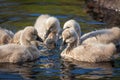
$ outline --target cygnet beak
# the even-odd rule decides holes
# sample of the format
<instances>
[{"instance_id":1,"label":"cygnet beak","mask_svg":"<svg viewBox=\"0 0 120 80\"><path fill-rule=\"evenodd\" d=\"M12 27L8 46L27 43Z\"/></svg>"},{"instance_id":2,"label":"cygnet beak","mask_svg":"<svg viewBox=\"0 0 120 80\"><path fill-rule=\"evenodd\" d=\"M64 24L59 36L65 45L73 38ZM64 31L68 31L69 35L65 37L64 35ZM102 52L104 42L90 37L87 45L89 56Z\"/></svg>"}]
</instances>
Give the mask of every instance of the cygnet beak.
<instances>
[{"instance_id":1,"label":"cygnet beak","mask_svg":"<svg viewBox=\"0 0 120 80\"><path fill-rule=\"evenodd\" d=\"M37 34L37 36L36 40L41 41L39 42L43 42L43 41Z\"/></svg>"},{"instance_id":2,"label":"cygnet beak","mask_svg":"<svg viewBox=\"0 0 120 80\"><path fill-rule=\"evenodd\" d=\"M52 39L48 39L44 41L44 43L48 49L53 49L57 46L56 45L55 41L51 40Z\"/></svg>"},{"instance_id":3,"label":"cygnet beak","mask_svg":"<svg viewBox=\"0 0 120 80\"><path fill-rule=\"evenodd\" d=\"M48 30L45 36L45 40L47 38L50 33L50 30Z\"/></svg>"},{"instance_id":4,"label":"cygnet beak","mask_svg":"<svg viewBox=\"0 0 120 80\"><path fill-rule=\"evenodd\" d=\"M60 47L60 50L62 50L66 47L67 43L64 41L63 41Z\"/></svg>"}]
</instances>

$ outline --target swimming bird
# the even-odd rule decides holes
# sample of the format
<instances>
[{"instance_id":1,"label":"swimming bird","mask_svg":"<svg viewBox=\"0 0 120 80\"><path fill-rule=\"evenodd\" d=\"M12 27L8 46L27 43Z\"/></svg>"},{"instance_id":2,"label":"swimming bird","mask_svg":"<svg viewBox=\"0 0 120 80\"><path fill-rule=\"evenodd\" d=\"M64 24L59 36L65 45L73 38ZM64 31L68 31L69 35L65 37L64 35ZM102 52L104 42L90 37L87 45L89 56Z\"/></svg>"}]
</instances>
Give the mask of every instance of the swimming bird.
<instances>
[{"instance_id":1,"label":"swimming bird","mask_svg":"<svg viewBox=\"0 0 120 80\"><path fill-rule=\"evenodd\" d=\"M27 26L22 30L18 30L20 31L16 32L13 38L12 43L18 44L20 45L27 44L25 45L29 44L27 45L33 44L37 46L37 47L42 43L38 41L37 40L37 33L36 29L32 26ZM25 38L25 36L26 36L26 37Z\"/></svg>"},{"instance_id":2,"label":"swimming bird","mask_svg":"<svg viewBox=\"0 0 120 80\"><path fill-rule=\"evenodd\" d=\"M15 34L11 31L6 29L0 28L0 44L6 44L11 43L12 39L14 35Z\"/></svg>"},{"instance_id":3,"label":"swimming bird","mask_svg":"<svg viewBox=\"0 0 120 80\"><path fill-rule=\"evenodd\" d=\"M26 27L21 34L20 39L20 44L22 45L16 44L14 44L10 43L12 44L1 45L0 48L0 62L4 62L17 63L29 61L35 60L35 59L39 58L40 54L40 52L37 48L36 46L37 45L32 43L34 42L35 44L36 41L36 36L37 32L34 27L28 26L30 27Z\"/></svg>"},{"instance_id":4,"label":"swimming bird","mask_svg":"<svg viewBox=\"0 0 120 80\"><path fill-rule=\"evenodd\" d=\"M97 42L102 43L111 43L112 42L116 44L119 44L120 38L120 28L118 27L114 27L107 29L103 29L89 32L83 35L83 37L82 35L80 39L81 43L89 43L94 42L95 44L95 42L99 43Z\"/></svg>"},{"instance_id":5,"label":"swimming bird","mask_svg":"<svg viewBox=\"0 0 120 80\"><path fill-rule=\"evenodd\" d=\"M106 61L110 61L112 56L113 56L116 50L116 48L114 44L112 43L105 44L99 43L94 43L94 42L87 44L82 44L77 46L78 43L77 42L78 35L76 31L74 29L68 28L70 29L65 29L62 33L63 44L64 43L68 44L67 45L67 47L62 51L61 56L64 58L72 58L79 61L92 62L99 62Z\"/></svg>"},{"instance_id":6,"label":"swimming bird","mask_svg":"<svg viewBox=\"0 0 120 80\"><path fill-rule=\"evenodd\" d=\"M113 27L108 29L104 29L93 31L86 33L85 34L81 36L81 29L79 23L74 20L69 20L66 22L65 23L63 27L63 29L72 28L74 28L77 33L80 40L80 44L84 44L87 43L87 44L92 42L96 43L94 42L99 43L97 42L102 43L111 43L112 42L116 44L120 44L119 42L120 40L120 28L118 27Z\"/></svg>"}]
</instances>

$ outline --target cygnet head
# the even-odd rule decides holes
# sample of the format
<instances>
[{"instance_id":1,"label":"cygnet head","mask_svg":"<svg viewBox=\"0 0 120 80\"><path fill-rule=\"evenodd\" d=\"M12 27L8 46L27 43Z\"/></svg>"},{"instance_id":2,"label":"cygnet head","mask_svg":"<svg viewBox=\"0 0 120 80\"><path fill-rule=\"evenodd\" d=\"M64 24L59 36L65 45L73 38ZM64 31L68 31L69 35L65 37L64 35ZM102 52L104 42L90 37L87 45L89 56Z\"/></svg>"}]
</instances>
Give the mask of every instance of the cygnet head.
<instances>
[{"instance_id":1,"label":"cygnet head","mask_svg":"<svg viewBox=\"0 0 120 80\"><path fill-rule=\"evenodd\" d=\"M72 19L67 21L66 21L63 27L63 29L72 28L74 28L76 32L77 32L80 37L81 35L81 31L80 26L78 22Z\"/></svg>"},{"instance_id":2,"label":"cygnet head","mask_svg":"<svg viewBox=\"0 0 120 80\"><path fill-rule=\"evenodd\" d=\"M47 28L46 32L47 30L45 37L46 39L47 37L48 36L50 32L55 31L57 31L57 33L60 27L60 23L58 19L54 17L49 17L46 22L46 30Z\"/></svg>"},{"instance_id":3,"label":"cygnet head","mask_svg":"<svg viewBox=\"0 0 120 80\"><path fill-rule=\"evenodd\" d=\"M20 44L23 45L30 45L31 43L29 42L36 40L37 38L37 31L34 27L30 26L29 26L25 28L22 33L20 37Z\"/></svg>"},{"instance_id":4,"label":"cygnet head","mask_svg":"<svg viewBox=\"0 0 120 80\"><path fill-rule=\"evenodd\" d=\"M118 27L112 27L111 31L112 29L112 33L113 32L120 35L120 28Z\"/></svg>"},{"instance_id":5,"label":"cygnet head","mask_svg":"<svg viewBox=\"0 0 120 80\"><path fill-rule=\"evenodd\" d=\"M69 47L74 47L78 45L78 35L74 29L68 28L70 29L65 29L62 33L62 41L63 39L62 48L65 44L66 42L68 48Z\"/></svg>"},{"instance_id":6,"label":"cygnet head","mask_svg":"<svg viewBox=\"0 0 120 80\"><path fill-rule=\"evenodd\" d=\"M118 27L111 27L113 28L109 29L112 33L113 34L115 35L113 36L114 38L113 42L116 44L118 44L120 40L120 28Z\"/></svg>"},{"instance_id":7,"label":"cygnet head","mask_svg":"<svg viewBox=\"0 0 120 80\"><path fill-rule=\"evenodd\" d=\"M14 33L12 31L0 28L0 44L7 44L12 42L12 37L13 39Z\"/></svg>"},{"instance_id":8,"label":"cygnet head","mask_svg":"<svg viewBox=\"0 0 120 80\"><path fill-rule=\"evenodd\" d=\"M24 34L28 40L36 40L37 36L37 31L34 27L30 26L29 26L25 28L23 32L23 36Z\"/></svg>"},{"instance_id":9,"label":"cygnet head","mask_svg":"<svg viewBox=\"0 0 120 80\"><path fill-rule=\"evenodd\" d=\"M20 37L23 31L24 30L19 30L18 33L17 31L13 37L12 43L19 44L20 44Z\"/></svg>"},{"instance_id":10,"label":"cygnet head","mask_svg":"<svg viewBox=\"0 0 120 80\"><path fill-rule=\"evenodd\" d=\"M48 49L54 49L56 46L56 31L54 31L50 33L44 42L44 43Z\"/></svg>"}]
</instances>

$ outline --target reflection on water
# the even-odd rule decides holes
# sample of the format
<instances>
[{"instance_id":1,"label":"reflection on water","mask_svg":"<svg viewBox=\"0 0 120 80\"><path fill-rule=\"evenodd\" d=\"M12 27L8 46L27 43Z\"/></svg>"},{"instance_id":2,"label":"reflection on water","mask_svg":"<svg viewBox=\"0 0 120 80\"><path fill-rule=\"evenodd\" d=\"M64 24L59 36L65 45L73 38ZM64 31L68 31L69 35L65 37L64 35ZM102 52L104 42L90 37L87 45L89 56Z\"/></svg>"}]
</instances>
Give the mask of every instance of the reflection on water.
<instances>
[{"instance_id":1,"label":"reflection on water","mask_svg":"<svg viewBox=\"0 0 120 80\"><path fill-rule=\"evenodd\" d=\"M113 65L112 67L113 63L109 62L95 63L91 63L81 62L73 60L71 61L73 62L65 61L64 61L63 65L63 69L62 69L64 74L69 74L69 78L71 78L72 75L72 79L74 75L74 78L79 78L77 79L81 78L96 79L107 77L112 77L113 72L114 74L113 69Z\"/></svg>"},{"instance_id":2,"label":"reflection on water","mask_svg":"<svg viewBox=\"0 0 120 80\"><path fill-rule=\"evenodd\" d=\"M93 30L95 28L100 28L95 24L101 25L105 25L105 23L95 21L91 19L90 18L86 13L84 10L83 11L85 5L83 4L85 3L84 0L79 0L81 1L76 0L73 2L72 0L66 1L62 0L54 1L43 1L45 0L41 1L37 0L38 1L33 1L31 0L27 1L9 0L0 0L0 26L8 29L13 30L16 32L17 31L24 28L24 27L29 25L33 25L37 17L42 14L49 14L55 16L59 19L61 23L61 28L63 24L66 20L71 19L75 19L80 22L81 26L85 33L86 32ZM90 28L88 30L88 27L92 27ZM92 25L89 25L90 24Z\"/></svg>"},{"instance_id":3,"label":"reflection on water","mask_svg":"<svg viewBox=\"0 0 120 80\"><path fill-rule=\"evenodd\" d=\"M85 79L85 80L90 79L98 79L100 78L105 79L106 76L106 80L107 79L111 78L115 76L118 78L120 75L120 73L119 68L115 68L116 63L107 62L99 63L91 63L81 62L74 60L71 61L73 62L66 60L62 60L60 61L59 55L57 56L56 57L54 53L53 55L45 56L41 56L39 60L34 62L22 64L7 64L9 63L0 64L0 79L4 79L4 80L8 79L21 80L32 80L30 79L39 80L77 80L86 78Z\"/></svg>"},{"instance_id":4,"label":"reflection on water","mask_svg":"<svg viewBox=\"0 0 120 80\"><path fill-rule=\"evenodd\" d=\"M120 63L119 59L114 61L113 63L109 62L101 63L91 63L79 62L74 60L70 61L62 60L60 57L60 52L57 48L56 50L52 50L45 53L36 61L28 63L22 64L16 64L0 63L0 80L2 79L5 80L77 80L84 79L82 80L93 79L97 79L101 78L102 80L111 79L120 79ZM103 22L99 22L91 19L91 17L84 11L85 5L85 1L83 0L41 0L0 0L0 27L1 27L12 30L14 32L18 31L18 30L22 29L26 26L30 25L34 25L34 23L37 17L42 14L48 14L52 15L56 17L60 20L61 24L61 28L63 26L64 22L68 20L69 19L74 19L78 21L80 23L82 31L85 32L103 28L109 23L107 21ZM117 19L114 19L114 22L117 22ZM107 10L103 11L104 12Z\"/></svg>"},{"instance_id":5,"label":"reflection on water","mask_svg":"<svg viewBox=\"0 0 120 80\"><path fill-rule=\"evenodd\" d=\"M0 79L6 79L4 80L9 79L13 79L18 80L25 79L29 79L29 77L30 77L32 73L31 74L32 64L16 65L17 64L15 64L1 63L0 66ZM27 66L28 65L30 66Z\"/></svg>"}]
</instances>

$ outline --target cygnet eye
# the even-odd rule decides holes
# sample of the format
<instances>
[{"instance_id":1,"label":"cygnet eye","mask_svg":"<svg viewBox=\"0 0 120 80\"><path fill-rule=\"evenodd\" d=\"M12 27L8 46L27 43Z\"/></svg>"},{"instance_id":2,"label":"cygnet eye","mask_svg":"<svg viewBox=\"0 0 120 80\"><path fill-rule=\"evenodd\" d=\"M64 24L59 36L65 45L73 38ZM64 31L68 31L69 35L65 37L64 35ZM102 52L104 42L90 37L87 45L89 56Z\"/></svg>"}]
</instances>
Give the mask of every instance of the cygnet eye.
<instances>
[{"instance_id":1,"label":"cygnet eye","mask_svg":"<svg viewBox=\"0 0 120 80\"><path fill-rule=\"evenodd\" d=\"M33 35L36 35L34 32Z\"/></svg>"},{"instance_id":2,"label":"cygnet eye","mask_svg":"<svg viewBox=\"0 0 120 80\"><path fill-rule=\"evenodd\" d=\"M49 44L53 44L55 42L51 41L49 42L47 43Z\"/></svg>"},{"instance_id":3,"label":"cygnet eye","mask_svg":"<svg viewBox=\"0 0 120 80\"><path fill-rule=\"evenodd\" d=\"M66 40L72 37L70 35L66 37Z\"/></svg>"},{"instance_id":4,"label":"cygnet eye","mask_svg":"<svg viewBox=\"0 0 120 80\"><path fill-rule=\"evenodd\" d=\"M37 37L36 33L32 33L33 38L36 39Z\"/></svg>"},{"instance_id":5,"label":"cygnet eye","mask_svg":"<svg viewBox=\"0 0 120 80\"><path fill-rule=\"evenodd\" d=\"M68 26L64 28L64 30L70 28L69 26Z\"/></svg>"},{"instance_id":6,"label":"cygnet eye","mask_svg":"<svg viewBox=\"0 0 120 80\"><path fill-rule=\"evenodd\" d=\"M35 32L33 32L32 35L37 35L37 33Z\"/></svg>"}]
</instances>

